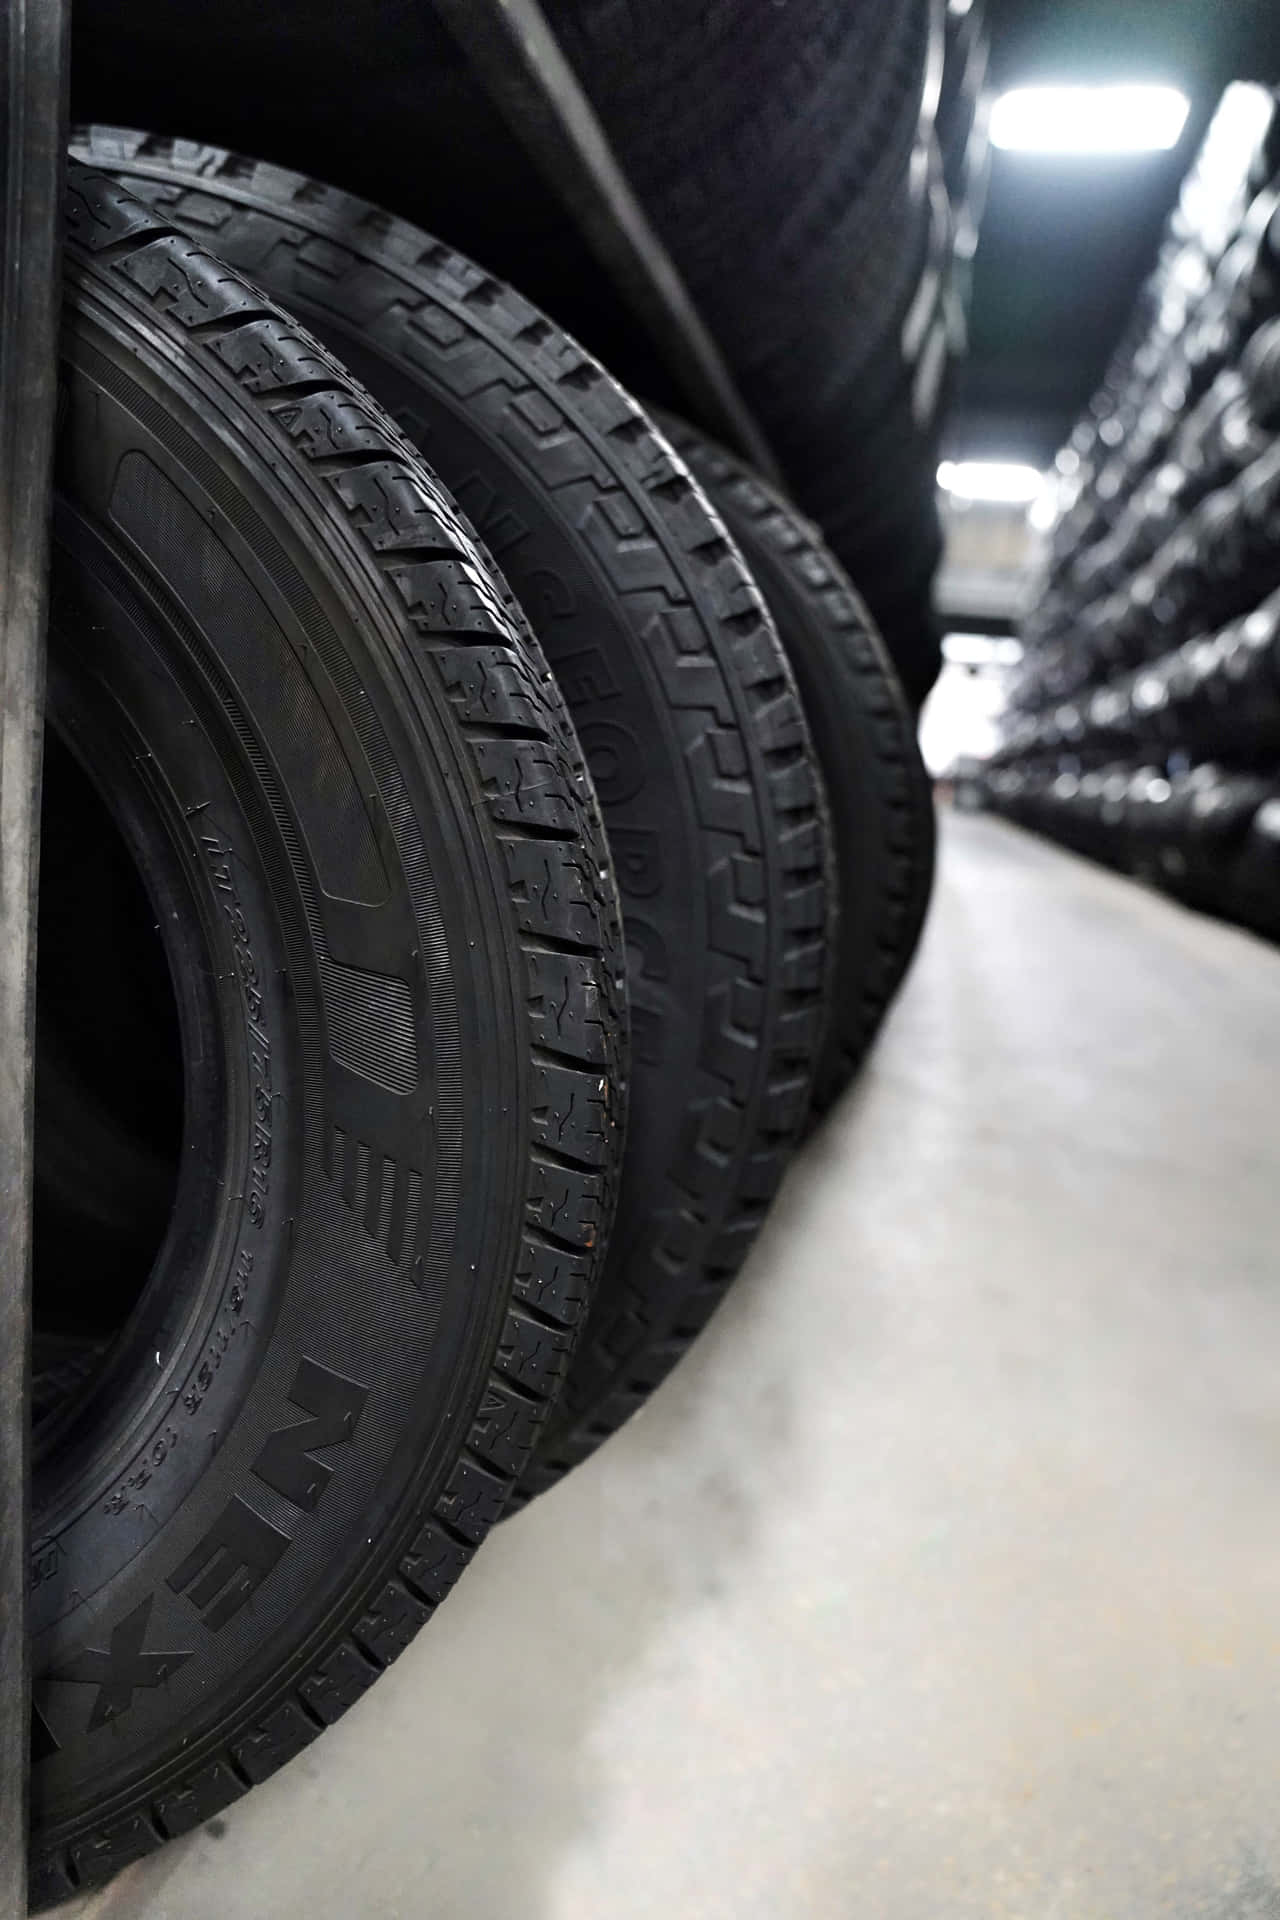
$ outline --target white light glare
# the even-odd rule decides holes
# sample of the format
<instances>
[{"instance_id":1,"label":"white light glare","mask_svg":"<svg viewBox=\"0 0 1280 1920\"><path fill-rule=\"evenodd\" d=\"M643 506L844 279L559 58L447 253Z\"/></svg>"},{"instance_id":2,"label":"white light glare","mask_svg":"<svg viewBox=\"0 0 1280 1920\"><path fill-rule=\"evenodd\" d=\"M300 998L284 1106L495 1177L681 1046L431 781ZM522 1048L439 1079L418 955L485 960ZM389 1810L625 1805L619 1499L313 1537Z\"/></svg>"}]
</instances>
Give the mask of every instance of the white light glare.
<instances>
[{"instance_id":1,"label":"white light glare","mask_svg":"<svg viewBox=\"0 0 1280 1920\"><path fill-rule=\"evenodd\" d=\"M1005 462L961 461L943 461L937 469L937 484L945 491L961 499L992 504L1027 505L1040 497L1043 481L1041 473L1029 465Z\"/></svg>"},{"instance_id":2,"label":"white light glare","mask_svg":"<svg viewBox=\"0 0 1280 1920\"><path fill-rule=\"evenodd\" d=\"M942 649L944 658L953 665L978 667L1015 665L1023 658L1023 649L1019 641L1011 636L1002 637L966 632L949 632L943 636Z\"/></svg>"},{"instance_id":3,"label":"white light glare","mask_svg":"<svg viewBox=\"0 0 1280 1920\"><path fill-rule=\"evenodd\" d=\"M1111 86L1053 86L1017 88L1002 95L994 102L990 123L990 140L995 147L1008 151L1071 154L1095 154L1167 151L1177 144L1190 109L1187 97L1174 87L1155 85L1115 85Z\"/></svg>"},{"instance_id":4,"label":"white light glare","mask_svg":"<svg viewBox=\"0 0 1280 1920\"><path fill-rule=\"evenodd\" d=\"M1033 530L1039 533L1048 533L1054 526L1057 519L1057 507L1053 490L1047 486L1029 506L1027 515L1028 523Z\"/></svg>"}]
</instances>

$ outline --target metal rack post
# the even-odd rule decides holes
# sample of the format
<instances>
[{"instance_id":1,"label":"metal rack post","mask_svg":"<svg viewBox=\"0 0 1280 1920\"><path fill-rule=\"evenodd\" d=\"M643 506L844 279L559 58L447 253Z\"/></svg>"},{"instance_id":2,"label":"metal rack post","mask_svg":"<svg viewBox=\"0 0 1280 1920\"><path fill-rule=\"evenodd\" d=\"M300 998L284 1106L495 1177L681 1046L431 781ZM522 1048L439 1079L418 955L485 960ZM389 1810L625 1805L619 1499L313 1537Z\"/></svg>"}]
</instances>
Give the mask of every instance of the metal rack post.
<instances>
[{"instance_id":1,"label":"metal rack post","mask_svg":"<svg viewBox=\"0 0 1280 1920\"><path fill-rule=\"evenodd\" d=\"M27 1618L29 1506L28 1448L35 925L51 450L57 373L58 233L65 136L66 0L2 0L4 209L0 256L0 1920L17 1920L26 1912L27 1774L30 1717Z\"/></svg>"}]
</instances>

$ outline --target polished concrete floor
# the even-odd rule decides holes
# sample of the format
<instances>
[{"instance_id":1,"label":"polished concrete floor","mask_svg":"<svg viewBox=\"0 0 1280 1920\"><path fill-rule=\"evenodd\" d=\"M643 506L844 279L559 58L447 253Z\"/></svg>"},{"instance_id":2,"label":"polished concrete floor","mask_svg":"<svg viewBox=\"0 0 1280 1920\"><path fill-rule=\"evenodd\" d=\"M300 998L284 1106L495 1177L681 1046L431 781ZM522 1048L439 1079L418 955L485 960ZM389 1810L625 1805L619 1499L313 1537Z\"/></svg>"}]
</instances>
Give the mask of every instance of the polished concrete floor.
<instances>
[{"instance_id":1,"label":"polished concrete floor","mask_svg":"<svg viewBox=\"0 0 1280 1920\"><path fill-rule=\"evenodd\" d=\"M703 1341L642 1416L569 1482L497 1533L439 1617L372 1694L294 1765L215 1822L64 1913L104 1920L654 1920L1004 1920L1277 1920L1280 1895L1280 955L988 820L946 818L936 906L920 959L861 1086L798 1161L747 1272Z\"/></svg>"}]
</instances>

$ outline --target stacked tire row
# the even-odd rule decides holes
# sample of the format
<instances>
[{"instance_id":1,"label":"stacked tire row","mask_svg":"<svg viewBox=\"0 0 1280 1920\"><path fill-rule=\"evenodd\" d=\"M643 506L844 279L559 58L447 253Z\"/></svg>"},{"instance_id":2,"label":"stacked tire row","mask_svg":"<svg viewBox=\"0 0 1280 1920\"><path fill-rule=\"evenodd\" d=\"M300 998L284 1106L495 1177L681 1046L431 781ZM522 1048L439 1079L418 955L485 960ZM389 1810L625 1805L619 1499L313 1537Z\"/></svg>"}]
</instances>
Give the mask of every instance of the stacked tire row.
<instances>
[{"instance_id":1,"label":"stacked tire row","mask_svg":"<svg viewBox=\"0 0 1280 1920\"><path fill-rule=\"evenodd\" d=\"M935 493L938 439L955 360L964 344L968 270L986 186L986 37L981 0L806 0L784 7L752 8L749 29L737 9L662 0L628 11L627 57L619 58L616 9L599 0L565 0L555 10L556 27L617 152L772 443L793 492L865 594L914 706L922 705L941 659L929 589L941 548Z\"/></svg>"},{"instance_id":2,"label":"stacked tire row","mask_svg":"<svg viewBox=\"0 0 1280 1920\"><path fill-rule=\"evenodd\" d=\"M1225 95L1172 217L1158 263L1100 393L1058 458L1059 508L1041 589L1023 628L1024 660L1010 693L1003 738L983 782L991 804L1080 850L1159 883L1189 901L1280 937L1280 118L1274 94L1239 84Z\"/></svg>"},{"instance_id":3,"label":"stacked tire row","mask_svg":"<svg viewBox=\"0 0 1280 1920\"><path fill-rule=\"evenodd\" d=\"M490 1525L577 1465L640 1406L705 1323L750 1248L796 1143L856 1071L916 946L932 877L932 809L909 709L863 605L813 527L737 462L675 419L658 426L593 359L517 293L415 227L319 182L203 145L99 127L77 135L69 194L39 925L33 1538L32 1905L49 1906L203 1821L288 1760L359 1697L443 1600Z\"/></svg>"}]
</instances>

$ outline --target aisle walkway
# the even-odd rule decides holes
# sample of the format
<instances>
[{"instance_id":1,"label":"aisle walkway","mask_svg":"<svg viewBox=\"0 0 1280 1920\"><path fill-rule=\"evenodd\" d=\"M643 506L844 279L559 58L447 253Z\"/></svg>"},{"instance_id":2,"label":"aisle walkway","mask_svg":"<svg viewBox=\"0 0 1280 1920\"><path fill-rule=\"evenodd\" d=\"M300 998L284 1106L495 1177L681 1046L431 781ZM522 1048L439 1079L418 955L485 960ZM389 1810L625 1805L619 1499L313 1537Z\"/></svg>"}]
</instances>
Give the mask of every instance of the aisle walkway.
<instances>
[{"instance_id":1,"label":"aisle walkway","mask_svg":"<svg viewBox=\"0 0 1280 1920\"><path fill-rule=\"evenodd\" d=\"M144 1920L984 1920L1275 1920L1280 1897L1280 955L985 819L947 818L937 905L922 956L862 1086L799 1162L747 1273L703 1343L640 1419L572 1480L499 1532L437 1620L384 1681L308 1754L225 1816L67 1913Z\"/></svg>"}]
</instances>

